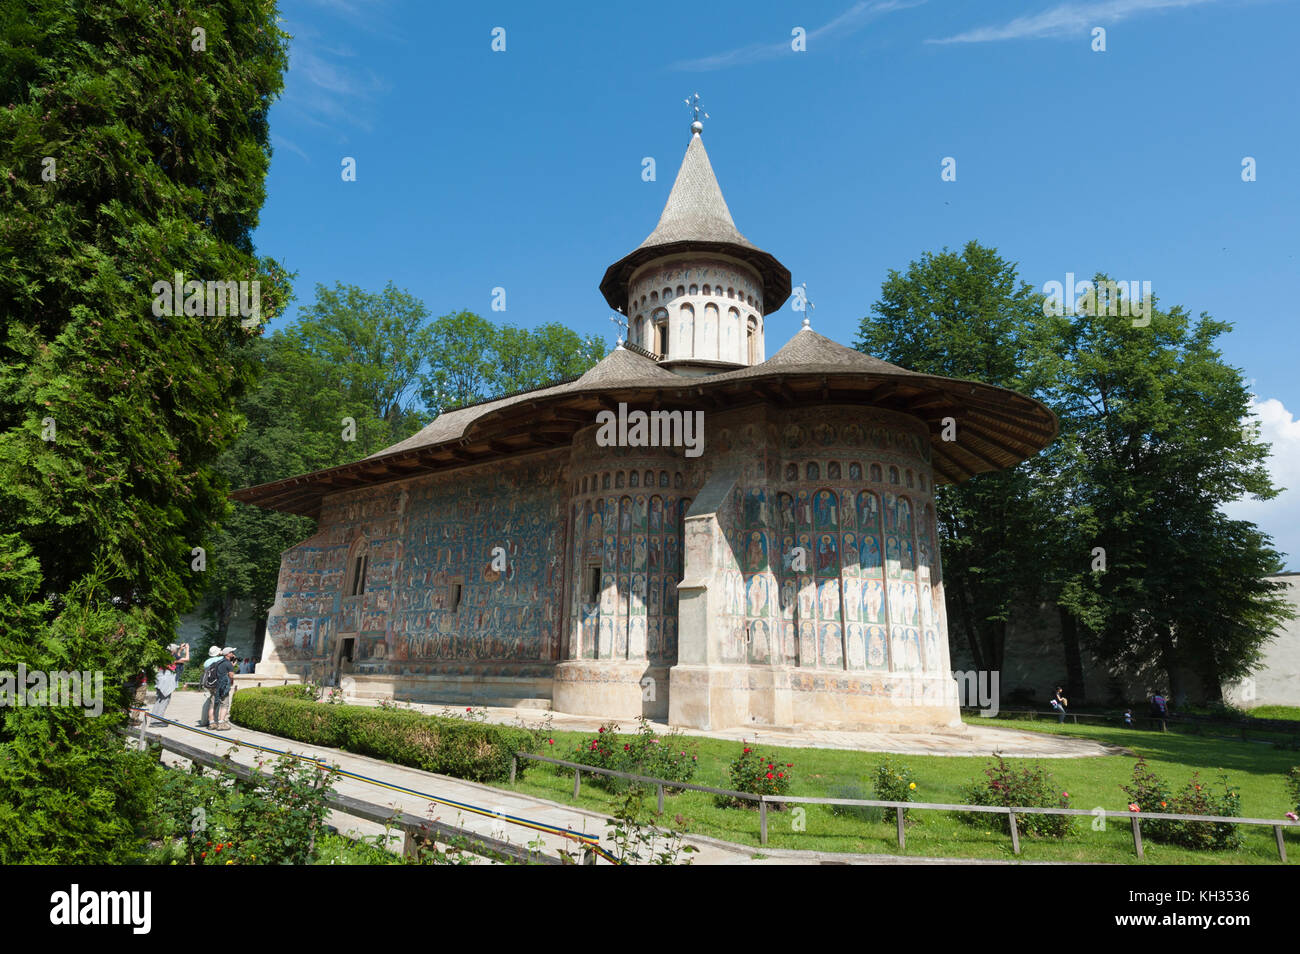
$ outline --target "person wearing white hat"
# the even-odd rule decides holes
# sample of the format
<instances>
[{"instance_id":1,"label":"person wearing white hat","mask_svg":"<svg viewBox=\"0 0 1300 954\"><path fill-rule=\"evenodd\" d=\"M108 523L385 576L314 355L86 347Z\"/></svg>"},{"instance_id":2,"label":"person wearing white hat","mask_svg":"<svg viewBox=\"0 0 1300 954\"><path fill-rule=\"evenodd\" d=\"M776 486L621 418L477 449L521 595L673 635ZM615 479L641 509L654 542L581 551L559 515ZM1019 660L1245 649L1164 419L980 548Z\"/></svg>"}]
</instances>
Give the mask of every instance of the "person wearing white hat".
<instances>
[{"instance_id":1,"label":"person wearing white hat","mask_svg":"<svg viewBox=\"0 0 1300 954\"><path fill-rule=\"evenodd\" d=\"M215 666L217 687L214 691L213 721L211 728L217 731L227 731L232 727L228 720L230 705L234 684L233 675L235 671L234 659L237 650L233 647L226 647L220 651L221 655Z\"/></svg>"},{"instance_id":2,"label":"person wearing white hat","mask_svg":"<svg viewBox=\"0 0 1300 954\"><path fill-rule=\"evenodd\" d=\"M201 727L210 727L210 715L213 715L214 703L213 691L216 686L208 685L212 681L208 675L209 669L223 659L220 647L214 645L209 648L203 667L203 673L200 685L207 695L203 705L200 720L197 724Z\"/></svg>"}]
</instances>

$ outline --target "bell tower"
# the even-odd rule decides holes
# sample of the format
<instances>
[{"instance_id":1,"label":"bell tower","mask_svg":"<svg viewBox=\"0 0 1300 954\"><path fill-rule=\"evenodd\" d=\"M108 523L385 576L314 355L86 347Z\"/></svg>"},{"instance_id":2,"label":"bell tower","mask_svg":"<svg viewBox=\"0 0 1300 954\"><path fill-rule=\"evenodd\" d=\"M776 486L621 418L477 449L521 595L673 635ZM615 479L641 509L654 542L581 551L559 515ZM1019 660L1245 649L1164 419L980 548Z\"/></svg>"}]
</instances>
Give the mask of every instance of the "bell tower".
<instances>
[{"instance_id":1,"label":"bell tower","mask_svg":"<svg viewBox=\"0 0 1300 954\"><path fill-rule=\"evenodd\" d=\"M636 249L608 268L599 288L609 304L627 316L629 341L656 355L664 367L686 375L712 374L765 361L765 317L779 309L791 293L791 274L778 260L746 239L737 229L722 194L702 140L698 94L686 103L692 108L691 140L657 226Z\"/></svg>"}]
</instances>

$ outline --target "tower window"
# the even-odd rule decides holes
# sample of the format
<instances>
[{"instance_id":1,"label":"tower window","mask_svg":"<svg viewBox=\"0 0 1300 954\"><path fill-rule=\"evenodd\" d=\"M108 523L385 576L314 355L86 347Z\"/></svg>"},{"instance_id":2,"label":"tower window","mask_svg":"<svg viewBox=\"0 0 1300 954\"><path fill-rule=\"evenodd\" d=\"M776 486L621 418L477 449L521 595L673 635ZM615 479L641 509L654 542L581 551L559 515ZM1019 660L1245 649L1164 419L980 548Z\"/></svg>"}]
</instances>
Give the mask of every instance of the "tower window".
<instances>
[{"instance_id":1,"label":"tower window","mask_svg":"<svg viewBox=\"0 0 1300 954\"><path fill-rule=\"evenodd\" d=\"M592 605L599 603L601 588L601 564L594 564L586 567L584 586L584 592L585 602Z\"/></svg>"},{"instance_id":2,"label":"tower window","mask_svg":"<svg viewBox=\"0 0 1300 954\"><path fill-rule=\"evenodd\" d=\"M462 599L463 585L459 582L455 582L451 584L451 593L450 608L453 612L458 610Z\"/></svg>"}]
</instances>

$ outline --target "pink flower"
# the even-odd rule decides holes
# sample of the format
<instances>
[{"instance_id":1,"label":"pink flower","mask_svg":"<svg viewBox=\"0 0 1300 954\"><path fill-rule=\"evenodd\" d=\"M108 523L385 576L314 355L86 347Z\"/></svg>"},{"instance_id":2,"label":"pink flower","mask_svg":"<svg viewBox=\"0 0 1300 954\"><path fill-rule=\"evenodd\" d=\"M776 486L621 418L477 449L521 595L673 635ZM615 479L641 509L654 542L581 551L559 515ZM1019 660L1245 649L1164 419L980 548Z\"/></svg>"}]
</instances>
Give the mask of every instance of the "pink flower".
<instances>
[{"instance_id":1,"label":"pink flower","mask_svg":"<svg viewBox=\"0 0 1300 954\"><path fill-rule=\"evenodd\" d=\"M1286 817L1291 820L1294 821L1300 820L1300 816L1295 812L1287 812Z\"/></svg>"},{"instance_id":2,"label":"pink flower","mask_svg":"<svg viewBox=\"0 0 1300 954\"><path fill-rule=\"evenodd\" d=\"M1140 809L1138 803L1129 803L1128 809L1132 812L1138 812Z\"/></svg>"}]
</instances>

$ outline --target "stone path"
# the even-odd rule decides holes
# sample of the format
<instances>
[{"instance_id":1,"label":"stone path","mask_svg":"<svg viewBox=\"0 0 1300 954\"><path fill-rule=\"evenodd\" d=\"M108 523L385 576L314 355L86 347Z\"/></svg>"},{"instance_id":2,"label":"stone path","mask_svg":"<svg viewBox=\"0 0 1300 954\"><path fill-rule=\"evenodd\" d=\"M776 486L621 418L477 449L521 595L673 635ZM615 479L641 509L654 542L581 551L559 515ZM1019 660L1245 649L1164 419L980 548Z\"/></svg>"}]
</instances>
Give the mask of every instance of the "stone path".
<instances>
[{"instance_id":1,"label":"stone path","mask_svg":"<svg viewBox=\"0 0 1300 954\"><path fill-rule=\"evenodd\" d=\"M222 755L230 754L233 761L250 766L262 755L246 744L256 744L325 759L349 771L417 791L605 838L606 816L574 806L423 771L325 747L306 744L237 727L215 739L177 726L149 729L148 733L166 737ZM400 809L524 846L540 836L547 854L575 844L558 836L546 835L497 819L430 804L429 800L347 778L337 780L336 791L379 805ZM689 840L698 850L692 861L696 865L741 864L997 864L1009 862L794 851L738 845L703 836L692 836ZM182 691L175 694L166 717L183 725L196 725L204 694ZM383 833L382 826L333 812L329 823L349 835L373 838ZM517 710L489 710L504 721ZM534 721L543 714L537 710L522 710ZM169 754L166 761L175 764L184 761ZM929 751L910 748L884 751ZM867 748L865 743L846 747ZM424 707L438 712L444 707ZM247 745L231 752L242 741Z\"/></svg>"}]
</instances>

